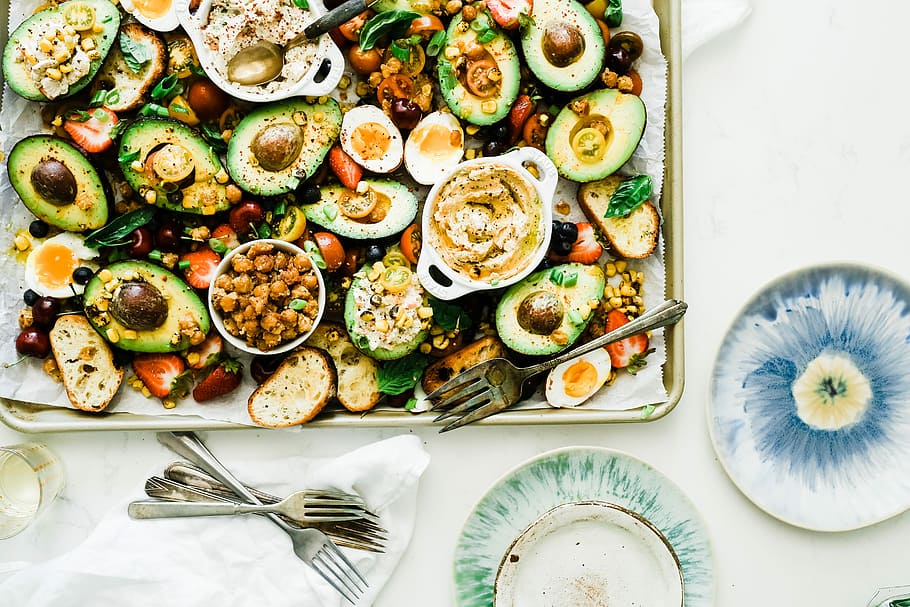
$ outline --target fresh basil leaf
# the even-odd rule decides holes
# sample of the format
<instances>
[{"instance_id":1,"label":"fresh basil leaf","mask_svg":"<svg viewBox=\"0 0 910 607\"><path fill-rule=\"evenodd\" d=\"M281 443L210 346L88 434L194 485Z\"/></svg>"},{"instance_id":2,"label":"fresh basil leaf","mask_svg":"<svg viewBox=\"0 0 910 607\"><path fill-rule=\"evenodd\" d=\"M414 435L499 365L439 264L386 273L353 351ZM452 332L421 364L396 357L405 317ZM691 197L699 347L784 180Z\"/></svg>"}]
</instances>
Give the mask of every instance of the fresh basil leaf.
<instances>
[{"instance_id":1,"label":"fresh basil leaf","mask_svg":"<svg viewBox=\"0 0 910 607\"><path fill-rule=\"evenodd\" d=\"M116 218L103 227L90 233L85 239L85 245L91 248L97 248L101 246L116 246L136 228L146 225L154 216L157 209L153 206L146 206Z\"/></svg>"},{"instance_id":2,"label":"fresh basil leaf","mask_svg":"<svg viewBox=\"0 0 910 607\"><path fill-rule=\"evenodd\" d=\"M381 12L370 18L361 29L359 40L360 46L362 51L370 50L375 47L378 41L384 37L396 38L401 36L414 19L421 17L421 14L411 11L394 10Z\"/></svg>"},{"instance_id":3,"label":"fresh basil leaf","mask_svg":"<svg viewBox=\"0 0 910 607\"><path fill-rule=\"evenodd\" d=\"M604 19L608 27L612 28L619 27L622 23L623 15L622 0L608 0L604 15Z\"/></svg>"},{"instance_id":4,"label":"fresh basil leaf","mask_svg":"<svg viewBox=\"0 0 910 607\"><path fill-rule=\"evenodd\" d=\"M125 32L121 32L119 38L119 42L121 50L124 56L124 60L132 71L137 73L141 71L143 66L153 58L148 47L131 39Z\"/></svg>"},{"instance_id":5,"label":"fresh basil leaf","mask_svg":"<svg viewBox=\"0 0 910 607\"><path fill-rule=\"evenodd\" d=\"M293 0L294 4L299 8L304 9L302 10L307 10L309 9L309 5L308 0Z\"/></svg>"},{"instance_id":6,"label":"fresh basil leaf","mask_svg":"<svg viewBox=\"0 0 910 607\"><path fill-rule=\"evenodd\" d=\"M440 300L434 299L430 299L430 304L433 310L433 322L446 331L465 330L471 327L472 323L470 316L459 306Z\"/></svg>"},{"instance_id":7,"label":"fresh basil leaf","mask_svg":"<svg viewBox=\"0 0 910 607\"><path fill-rule=\"evenodd\" d=\"M214 125L206 123L202 125L201 130L203 137L212 149L218 153L226 152L227 148L227 145L222 137L221 131Z\"/></svg>"},{"instance_id":8,"label":"fresh basil leaf","mask_svg":"<svg viewBox=\"0 0 910 607\"><path fill-rule=\"evenodd\" d=\"M640 175L625 180L612 194L604 218L626 216L644 203L652 194L652 182L649 175Z\"/></svg>"},{"instance_id":9,"label":"fresh basil leaf","mask_svg":"<svg viewBox=\"0 0 910 607\"><path fill-rule=\"evenodd\" d=\"M400 359L387 362L380 367L377 372L377 379L380 392L392 396L399 395L414 388L430 361L428 357L415 352Z\"/></svg>"}]
</instances>

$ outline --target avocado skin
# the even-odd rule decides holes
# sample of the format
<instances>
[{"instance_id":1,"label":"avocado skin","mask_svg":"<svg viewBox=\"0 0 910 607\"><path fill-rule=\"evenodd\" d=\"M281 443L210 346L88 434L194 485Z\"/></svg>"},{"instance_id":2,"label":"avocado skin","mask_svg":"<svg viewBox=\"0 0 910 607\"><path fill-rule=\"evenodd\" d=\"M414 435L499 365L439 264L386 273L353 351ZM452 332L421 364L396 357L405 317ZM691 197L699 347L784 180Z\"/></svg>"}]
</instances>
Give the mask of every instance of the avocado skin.
<instances>
[{"instance_id":1,"label":"avocado skin","mask_svg":"<svg viewBox=\"0 0 910 607\"><path fill-rule=\"evenodd\" d=\"M495 315L496 328L500 338L507 347L519 353L536 356L553 354L570 346L579 336L593 317L593 311L589 305L590 301L600 301L603 295L605 279L602 269L597 265L588 265L576 263L567 263L533 273L521 281L508 288L498 304ZM538 291L545 291L553 294L562 301L565 312L557 331L562 331L567 337L566 343L558 343L549 335L534 334L523 328L518 321L517 312L526 297ZM577 274L577 283L571 287L558 285L550 279L551 273L560 271L566 275ZM570 317L570 311L574 311L583 322L574 323Z\"/></svg>"},{"instance_id":2,"label":"avocado skin","mask_svg":"<svg viewBox=\"0 0 910 607\"><path fill-rule=\"evenodd\" d=\"M34 101L49 101L30 77L27 63L19 58L17 48L24 38L31 38L32 33L41 34L45 33L49 19L62 12L70 2L65 2L57 6L40 11L22 22L10 36L4 49L2 60L3 77L12 90L26 99ZM95 76L117 36L120 24L120 13L116 6L106 0L73 0L87 3L95 9L96 23L102 25L102 32L92 36L95 42L95 47L100 54L100 58L92 61L88 73L70 86L68 93L54 99L56 101L73 96L87 86Z\"/></svg>"},{"instance_id":3,"label":"avocado skin","mask_svg":"<svg viewBox=\"0 0 910 607\"><path fill-rule=\"evenodd\" d=\"M456 116L472 124L484 126L497 122L507 115L518 95L520 80L520 64L517 52L511 40L496 26L492 24L492 29L497 35L494 39L483 45L494 57L502 76L500 88L498 96L482 99L473 94L459 82L456 66L441 53L438 57L437 73L441 92L448 106ZM476 37L476 32L468 28L467 32L460 31L459 24L463 21L460 13L452 19L447 30L447 38L445 47L451 46L461 38ZM486 113L481 109L484 101L496 101L496 112Z\"/></svg>"},{"instance_id":4,"label":"avocado skin","mask_svg":"<svg viewBox=\"0 0 910 607\"><path fill-rule=\"evenodd\" d=\"M143 118L133 122L124 131L121 138L118 155L121 171L129 184L138 194L152 187L156 192L155 206L173 211L198 214L211 214L229 209L230 205L226 196L226 184L219 184L214 177L224 170L217 154L199 133L183 123L175 120L154 118ZM189 150L195 162L194 180L186 186L183 182L176 193L166 193L152 175L152 171L136 171L132 166L133 160L127 160L139 149L139 157L134 159L144 165L149 154L166 143L178 144Z\"/></svg>"},{"instance_id":5,"label":"avocado skin","mask_svg":"<svg viewBox=\"0 0 910 607\"><path fill-rule=\"evenodd\" d=\"M127 329L109 313L102 317L97 305L105 291L105 285L98 273L86 284L83 299L87 318L101 335L110 341L106 331L116 328L119 339L112 343L121 349L139 352L170 352L184 350L190 346L188 337L181 335L176 341L172 341L173 336L179 333L179 321L189 314L197 322L200 331L206 334L210 331L210 319L206 306L194 290L172 272L148 262L132 260L113 263L105 268L113 274L113 280L145 282L155 287L163 294L167 294L168 313L164 323L155 329L136 330L137 337L131 340L123 335ZM127 280L132 274L139 277Z\"/></svg>"},{"instance_id":6,"label":"avocado skin","mask_svg":"<svg viewBox=\"0 0 910 607\"><path fill-rule=\"evenodd\" d=\"M522 31L521 44L526 62L530 70L545 86L557 91L568 92L575 92L586 88L597 80L603 68L606 54L606 45L598 25L591 14L579 3L574 0L538 0L534 3L532 23ZM558 67L548 61L543 50L542 43L547 27L552 24L568 24L576 26L584 41L584 49L581 55L570 64L564 67Z\"/></svg>"},{"instance_id":7,"label":"avocado skin","mask_svg":"<svg viewBox=\"0 0 910 607\"><path fill-rule=\"evenodd\" d=\"M8 155L7 169L10 182L26 207L38 218L65 231L79 232L102 227L108 220L108 200L106 184L101 179L98 171L83 151L65 139L48 135L34 135L18 141ZM74 176L77 188L75 201L64 205L57 205L41 196L36 190L31 180L32 172L39 163L52 158L65 165ZM88 208L80 208L76 203Z\"/></svg>"},{"instance_id":8,"label":"avocado skin","mask_svg":"<svg viewBox=\"0 0 910 607\"><path fill-rule=\"evenodd\" d=\"M226 160L228 172L240 188L257 195L270 196L292 191L302 182L315 173L340 133L342 114L339 104L332 97L322 104L310 104L300 97L259 107L250 112L235 128L228 145ZM251 162L253 139L266 127L276 124L295 124L294 114L301 111L307 118L302 130L303 145L297 159L287 167L278 171L269 171ZM314 120L315 113L322 113L322 120Z\"/></svg>"},{"instance_id":9,"label":"avocado skin","mask_svg":"<svg viewBox=\"0 0 910 607\"><path fill-rule=\"evenodd\" d=\"M555 164L561 176L576 182L588 182L602 179L616 172L632 157L643 135L646 123L646 110L644 104L638 96L622 93L615 89L603 89L577 97L563 108L552 123L546 137L546 153ZM598 162L584 162L574 155L571 139L584 122L589 121L595 116L602 116L609 121L612 130L607 140L607 148ZM570 109L579 102L587 103L587 113L579 114Z\"/></svg>"}]
</instances>

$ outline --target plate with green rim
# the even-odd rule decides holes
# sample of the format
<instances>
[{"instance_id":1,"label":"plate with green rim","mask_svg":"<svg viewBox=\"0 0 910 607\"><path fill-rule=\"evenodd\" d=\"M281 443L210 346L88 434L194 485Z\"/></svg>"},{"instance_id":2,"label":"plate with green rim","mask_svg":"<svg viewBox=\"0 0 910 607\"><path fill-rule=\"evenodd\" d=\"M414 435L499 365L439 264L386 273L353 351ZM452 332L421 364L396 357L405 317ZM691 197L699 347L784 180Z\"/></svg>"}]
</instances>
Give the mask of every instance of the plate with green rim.
<instances>
[{"instance_id":1,"label":"plate with green rim","mask_svg":"<svg viewBox=\"0 0 910 607\"><path fill-rule=\"evenodd\" d=\"M610 503L634 513L647 521L665 537L679 561L684 583L684 603L686 607L712 607L714 599L713 556L707 529L696 507L678 486L648 464L628 454L600 447L568 447L541 454L515 468L499 479L477 503L464 524L455 550L454 569L456 604L460 607L492 607L494 599L494 584L503 558L516 538L545 514L560 505L594 500Z\"/></svg>"}]
</instances>

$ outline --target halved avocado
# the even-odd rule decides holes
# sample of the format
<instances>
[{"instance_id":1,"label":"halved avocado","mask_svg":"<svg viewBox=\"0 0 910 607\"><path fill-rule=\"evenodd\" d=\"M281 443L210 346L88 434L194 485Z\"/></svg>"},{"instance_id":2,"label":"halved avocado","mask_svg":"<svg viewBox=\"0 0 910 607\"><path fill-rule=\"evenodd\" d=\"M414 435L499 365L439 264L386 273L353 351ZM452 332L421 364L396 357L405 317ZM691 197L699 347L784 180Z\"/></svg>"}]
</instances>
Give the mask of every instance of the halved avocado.
<instances>
[{"instance_id":1,"label":"halved avocado","mask_svg":"<svg viewBox=\"0 0 910 607\"><path fill-rule=\"evenodd\" d=\"M418 332L409 331L410 338L388 346L370 347L368 336L364 332L366 327L371 326L378 321L385 322L389 329L383 335L391 335L396 321L395 316L379 314L370 304L371 296L359 297L358 292L371 293L369 276L374 264L365 264L355 275L346 295L344 312L345 326L355 346L367 355L378 360L392 360L401 358L415 351L427 337L430 325L429 319L421 320L416 314L416 310L409 311L413 316L412 321L421 324ZM426 293L423 293L423 305L428 306ZM418 289L422 290L414 274L412 277ZM364 314L372 315L369 320L362 319Z\"/></svg>"},{"instance_id":2,"label":"halved avocado","mask_svg":"<svg viewBox=\"0 0 910 607\"><path fill-rule=\"evenodd\" d=\"M320 187L321 200L316 203L302 206L308 221L319 225L341 236L356 239L374 239L387 237L402 231L414 221L418 207L417 197L403 184L389 180L365 179L369 189L362 194L338 184Z\"/></svg>"},{"instance_id":3,"label":"halved avocado","mask_svg":"<svg viewBox=\"0 0 910 607\"><path fill-rule=\"evenodd\" d=\"M559 91L574 92L585 88L597 79L603 67L606 50L606 46L600 29L593 17L582 5L574 0L534 0L531 24L523 30L521 41L524 56L530 70L546 86Z\"/></svg>"},{"instance_id":4,"label":"halved avocado","mask_svg":"<svg viewBox=\"0 0 910 607\"><path fill-rule=\"evenodd\" d=\"M254 194L270 196L290 192L316 171L340 133L342 117L340 106L332 97L324 103L311 104L299 98L267 105L254 110L237 125L229 142L226 161L228 171L239 187Z\"/></svg>"},{"instance_id":5,"label":"halved avocado","mask_svg":"<svg viewBox=\"0 0 910 607\"><path fill-rule=\"evenodd\" d=\"M49 135L34 135L18 141L9 154L7 166L10 182L26 206L36 217L63 230L77 232L99 228L108 221L108 202L104 185L96 169L82 151L67 140Z\"/></svg>"},{"instance_id":6,"label":"halved avocado","mask_svg":"<svg viewBox=\"0 0 910 607\"><path fill-rule=\"evenodd\" d=\"M166 352L183 350L189 347L196 331L204 335L210 330L210 319L206 306L194 290L174 274L151 263L133 260L114 263L96 273L86 286L83 297L86 316L99 333L116 346L126 350L142 352Z\"/></svg>"},{"instance_id":7,"label":"halved avocado","mask_svg":"<svg viewBox=\"0 0 910 607\"><path fill-rule=\"evenodd\" d=\"M71 0L39 12L22 22L10 36L3 53L2 66L4 79L13 91L27 99L35 101L46 101L69 97L77 93L89 84L102 64L117 35L120 23L120 14L117 7L106 0ZM75 50L63 64L70 66L75 62L80 66L89 63L85 74L67 86L65 91L59 94L53 94L31 75L36 66L44 66L40 73L44 76L46 67L58 68L60 64L39 50L39 40L48 37L54 40L52 54L69 48L59 36L66 26L75 27L78 39L74 45ZM82 40L92 40L85 45L94 47L86 52ZM67 77L64 73L58 82L65 81ZM43 65L43 61L50 61L54 64Z\"/></svg>"},{"instance_id":8,"label":"halved avocado","mask_svg":"<svg viewBox=\"0 0 910 607\"><path fill-rule=\"evenodd\" d=\"M216 153L202 137L185 124L177 121L147 118L135 121L123 132L119 149L120 166L125 178L132 188L144 199L149 191L155 191L155 205L173 211L210 215L225 210L230 206L226 197L226 184L230 180Z\"/></svg>"},{"instance_id":9,"label":"halved avocado","mask_svg":"<svg viewBox=\"0 0 910 607\"><path fill-rule=\"evenodd\" d=\"M599 266L569 263L536 272L508 288L497 306L495 320L499 336L505 345L516 352L531 355L547 355L561 351L576 341L593 316L593 305L602 299L605 283L604 273Z\"/></svg>"},{"instance_id":10,"label":"halved avocado","mask_svg":"<svg viewBox=\"0 0 910 607\"><path fill-rule=\"evenodd\" d=\"M448 106L456 116L476 125L487 125L495 123L505 117L517 97L520 83L520 65L517 52L511 40L484 14L479 15L475 21L464 22L459 12L452 20L448 28L445 48L459 48L459 55L450 61L443 50L438 56L438 77L442 94ZM496 36L486 43L478 43L478 32L470 26L482 18L490 20L485 32L494 32ZM485 86L471 90L468 85L469 78L474 82L486 82ZM494 67L498 72L498 79L488 77L488 67ZM471 50L479 45L484 50L472 56ZM482 91L481 95L476 94L478 90Z\"/></svg>"},{"instance_id":11,"label":"halved avocado","mask_svg":"<svg viewBox=\"0 0 910 607\"><path fill-rule=\"evenodd\" d=\"M587 182L603 179L621 168L632 156L639 144L646 124L646 109L640 98L635 95L621 93L615 89L604 89L581 96L569 102L559 113L548 131L546 142L546 152L563 177L578 182Z\"/></svg>"}]
</instances>

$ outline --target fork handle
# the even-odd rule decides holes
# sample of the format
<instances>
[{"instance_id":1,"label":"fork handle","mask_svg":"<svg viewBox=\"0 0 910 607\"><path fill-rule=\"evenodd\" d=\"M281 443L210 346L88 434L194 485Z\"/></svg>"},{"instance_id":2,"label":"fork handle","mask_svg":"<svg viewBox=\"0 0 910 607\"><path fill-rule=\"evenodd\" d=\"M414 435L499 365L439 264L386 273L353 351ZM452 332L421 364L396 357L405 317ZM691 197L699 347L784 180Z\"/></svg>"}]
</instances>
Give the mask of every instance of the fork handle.
<instances>
[{"instance_id":1,"label":"fork handle","mask_svg":"<svg viewBox=\"0 0 910 607\"><path fill-rule=\"evenodd\" d=\"M550 370L562 363L607 345L647 331L674 324L682 318L689 306L684 302L679 300L668 300L653 308L632 321L604 335L568 352L562 354L540 364L521 369L522 374L527 377Z\"/></svg>"},{"instance_id":2,"label":"fork handle","mask_svg":"<svg viewBox=\"0 0 910 607\"><path fill-rule=\"evenodd\" d=\"M267 507L218 502L172 502L152 500L139 500L129 504L128 511L131 517L140 519L159 518L236 515L261 512Z\"/></svg>"}]
</instances>

